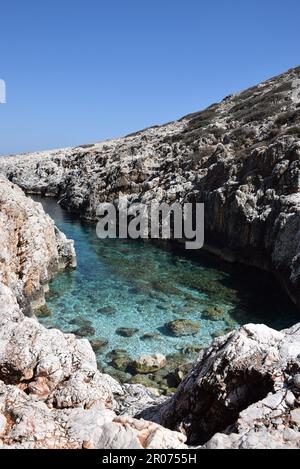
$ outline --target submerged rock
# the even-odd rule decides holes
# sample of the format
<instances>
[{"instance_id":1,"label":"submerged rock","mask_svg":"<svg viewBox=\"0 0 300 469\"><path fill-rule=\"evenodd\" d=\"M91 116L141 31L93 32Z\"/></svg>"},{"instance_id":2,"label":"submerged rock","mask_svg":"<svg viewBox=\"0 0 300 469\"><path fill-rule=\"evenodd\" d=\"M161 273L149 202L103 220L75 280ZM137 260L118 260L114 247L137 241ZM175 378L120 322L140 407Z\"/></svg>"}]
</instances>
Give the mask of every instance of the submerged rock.
<instances>
[{"instance_id":1,"label":"submerged rock","mask_svg":"<svg viewBox=\"0 0 300 469\"><path fill-rule=\"evenodd\" d=\"M170 283L162 283L158 281L156 281L151 283L151 285L153 289L161 293L163 293L167 295L180 295L181 293L181 291L173 285Z\"/></svg>"},{"instance_id":2,"label":"submerged rock","mask_svg":"<svg viewBox=\"0 0 300 469\"><path fill-rule=\"evenodd\" d=\"M92 347L95 352L98 352L102 350L109 344L108 340L103 338L104 339L96 339L90 340L90 343Z\"/></svg>"},{"instance_id":3,"label":"submerged rock","mask_svg":"<svg viewBox=\"0 0 300 469\"><path fill-rule=\"evenodd\" d=\"M124 355L125 356L118 356L112 359L110 365L116 369L122 371L126 371L131 361L130 358Z\"/></svg>"},{"instance_id":4,"label":"submerged rock","mask_svg":"<svg viewBox=\"0 0 300 469\"><path fill-rule=\"evenodd\" d=\"M34 314L38 317L42 318L49 317L52 315L52 312L47 305L46 305L41 306L41 307L34 310Z\"/></svg>"},{"instance_id":5,"label":"submerged rock","mask_svg":"<svg viewBox=\"0 0 300 469\"><path fill-rule=\"evenodd\" d=\"M92 321L84 317L77 317L68 322L70 323L68 324L75 325L81 327L91 327L92 325Z\"/></svg>"},{"instance_id":6,"label":"submerged rock","mask_svg":"<svg viewBox=\"0 0 300 469\"><path fill-rule=\"evenodd\" d=\"M130 378L129 383L132 384L140 384L148 388L157 388L157 383L146 374L136 374Z\"/></svg>"},{"instance_id":7,"label":"submerged rock","mask_svg":"<svg viewBox=\"0 0 300 469\"><path fill-rule=\"evenodd\" d=\"M176 336L187 336L196 334L199 330L200 329L200 325L196 322L191 320L183 319L178 319L180 320L175 320L165 324L166 329L173 335Z\"/></svg>"},{"instance_id":8,"label":"submerged rock","mask_svg":"<svg viewBox=\"0 0 300 469\"><path fill-rule=\"evenodd\" d=\"M156 371L157 371L165 366L167 361L165 356L161 354L154 354L152 355L147 356L145 355L140 357L136 360L131 363L131 367L137 375L138 374L145 374L152 373Z\"/></svg>"},{"instance_id":9,"label":"submerged rock","mask_svg":"<svg viewBox=\"0 0 300 469\"><path fill-rule=\"evenodd\" d=\"M121 384L130 382L131 376L129 373L127 373L121 369L118 369L112 366L105 366L103 369L103 373L107 374L111 376L115 379Z\"/></svg>"},{"instance_id":10,"label":"submerged rock","mask_svg":"<svg viewBox=\"0 0 300 469\"><path fill-rule=\"evenodd\" d=\"M211 306L207 308L201 313L202 320L203 319L214 321L218 321L223 319L224 317L224 312L222 309L222 308L215 306Z\"/></svg>"},{"instance_id":11,"label":"submerged rock","mask_svg":"<svg viewBox=\"0 0 300 469\"><path fill-rule=\"evenodd\" d=\"M131 328L121 327L123 328L118 328L116 331L117 334L124 337L131 337L137 333L140 330L135 328Z\"/></svg>"},{"instance_id":12,"label":"submerged rock","mask_svg":"<svg viewBox=\"0 0 300 469\"><path fill-rule=\"evenodd\" d=\"M115 358L121 357L125 356L128 357L128 354L126 350L124 349L113 349L106 355L107 359L112 360Z\"/></svg>"},{"instance_id":13,"label":"submerged rock","mask_svg":"<svg viewBox=\"0 0 300 469\"><path fill-rule=\"evenodd\" d=\"M153 332L155 333L145 333L141 338L141 340L145 341L150 340L158 340L162 339L162 338L161 334L157 333Z\"/></svg>"},{"instance_id":14,"label":"submerged rock","mask_svg":"<svg viewBox=\"0 0 300 469\"><path fill-rule=\"evenodd\" d=\"M116 308L111 306L104 306L106 307L102 307L97 310L98 313L109 316L114 314L116 312Z\"/></svg>"},{"instance_id":15,"label":"submerged rock","mask_svg":"<svg viewBox=\"0 0 300 469\"><path fill-rule=\"evenodd\" d=\"M96 332L95 328L89 325L87 325L79 328L71 332L77 336L84 337L89 336L93 336Z\"/></svg>"}]
</instances>

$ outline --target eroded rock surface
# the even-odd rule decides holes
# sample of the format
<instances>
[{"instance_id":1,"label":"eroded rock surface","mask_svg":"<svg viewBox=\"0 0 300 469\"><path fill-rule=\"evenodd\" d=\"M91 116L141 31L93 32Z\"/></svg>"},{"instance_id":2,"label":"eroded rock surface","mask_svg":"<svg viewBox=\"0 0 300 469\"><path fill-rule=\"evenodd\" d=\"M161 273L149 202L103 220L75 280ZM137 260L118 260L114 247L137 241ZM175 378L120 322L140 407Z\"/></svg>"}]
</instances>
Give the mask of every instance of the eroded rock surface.
<instances>
[{"instance_id":1,"label":"eroded rock surface","mask_svg":"<svg viewBox=\"0 0 300 469\"><path fill-rule=\"evenodd\" d=\"M20 189L1 177L0 182L1 267L0 276L0 448L185 448L185 435L171 431L151 422L133 419L133 415L146 407L156 404L155 396L143 387L130 385L123 387L114 379L98 371L95 355L89 342L85 339L78 339L74 334L65 334L58 330L44 328L35 318L24 315L33 301L42 300L45 285L59 269L75 266L74 244L55 228L53 221L45 214L41 206L28 199Z\"/></svg>"},{"instance_id":2,"label":"eroded rock surface","mask_svg":"<svg viewBox=\"0 0 300 469\"><path fill-rule=\"evenodd\" d=\"M139 202L162 201L170 203L176 201L205 202L206 248L228 259L256 265L275 273L294 301L300 305L300 143L300 66L250 89L231 96L201 112L194 113L164 126L157 126L126 137L100 143L79 147L18 156L2 159L0 170L27 192L56 196L64 207L77 213L84 218L95 219L98 202L113 202L120 196L127 198L129 203Z\"/></svg>"},{"instance_id":3,"label":"eroded rock surface","mask_svg":"<svg viewBox=\"0 0 300 469\"><path fill-rule=\"evenodd\" d=\"M47 288L49 281L58 270L76 266L76 258L73 241L67 240L64 234L59 231L50 217L46 215L41 205L26 197L22 190L13 185L2 176L0 177L0 282L12 289L16 295L20 304L28 311L31 306L41 306L44 302L44 293Z\"/></svg>"},{"instance_id":4,"label":"eroded rock surface","mask_svg":"<svg viewBox=\"0 0 300 469\"><path fill-rule=\"evenodd\" d=\"M122 386L108 375L101 374L97 369L95 356L87 339L77 339L73 334L64 334L57 330L47 330L33 318L25 317L8 287L0 283L0 448L119 448L186 448L184 434L171 431L151 422L134 419L131 415L139 412L144 408L157 403L151 392L140 386Z\"/></svg>"},{"instance_id":5,"label":"eroded rock surface","mask_svg":"<svg viewBox=\"0 0 300 469\"><path fill-rule=\"evenodd\" d=\"M47 330L33 318L26 317L31 305L40 305L49 279L61 268L75 266L73 245L58 231L39 205L25 198L23 192L0 177L0 444L4 448L185 448L186 444L208 448L292 448L299 447L300 371L300 324L280 333L261 325L248 325L214 341L209 348L201 351L197 361L182 382L174 396L168 401L140 385L121 385L111 377L98 372L94 353L88 341L56 330ZM124 138L82 147L1 159L1 172L27 192L56 196L64 207L78 212L82 217L94 219L98 202L113 201L120 195L132 202L166 201L200 201L206 204L206 247L225 257L261 267L274 272L294 300L300 304L300 192L299 176L300 67L244 92L228 97L219 104L164 126L152 128ZM137 414L147 420L136 419Z\"/></svg>"},{"instance_id":6,"label":"eroded rock surface","mask_svg":"<svg viewBox=\"0 0 300 469\"><path fill-rule=\"evenodd\" d=\"M151 418L172 429L180 430L187 435L189 444L198 445L213 437L204 447L210 448L218 447L247 448L263 448L300 447L300 423L299 419L300 399L299 381L300 359L300 324L284 331L279 332L262 325L250 324L215 340L209 348L202 351L192 370L179 387L173 398L152 412Z\"/></svg>"}]
</instances>

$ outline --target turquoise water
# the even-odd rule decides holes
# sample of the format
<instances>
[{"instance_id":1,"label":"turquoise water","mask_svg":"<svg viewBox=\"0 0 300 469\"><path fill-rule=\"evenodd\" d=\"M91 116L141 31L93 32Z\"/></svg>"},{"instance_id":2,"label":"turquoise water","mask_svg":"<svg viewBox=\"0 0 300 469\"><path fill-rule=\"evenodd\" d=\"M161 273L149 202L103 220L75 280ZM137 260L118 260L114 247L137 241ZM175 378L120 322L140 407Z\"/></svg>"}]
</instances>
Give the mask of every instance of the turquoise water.
<instances>
[{"instance_id":1,"label":"turquoise water","mask_svg":"<svg viewBox=\"0 0 300 469\"><path fill-rule=\"evenodd\" d=\"M52 217L60 229L70 238L74 239L77 254L78 266L77 270L61 273L51 283L47 303L52 315L40 319L46 327L57 327L66 332L77 332L82 326L86 328L78 332L93 340L101 338L108 340L108 345L96 353L100 365L105 367L110 363L109 352L115 349L122 349L132 358L151 353L173 354L190 345L205 346L215 336L246 323L255 322L264 323L278 329L288 327L297 321L297 311L270 276L245 267L233 266L208 257L202 253L196 261L191 258L196 252L188 252L175 247L163 248L148 242L113 240L98 240L94 225L83 224L58 206L53 199L40 199L34 196L34 199L42 202L45 209ZM165 323L177 319L191 319L199 324L199 330L196 335L185 337L174 337L166 330ZM115 332L122 327L138 329L132 337L124 337ZM218 307L217 317L210 317L209 312L214 305ZM142 335L155 332L155 337L145 339Z\"/></svg>"}]
</instances>

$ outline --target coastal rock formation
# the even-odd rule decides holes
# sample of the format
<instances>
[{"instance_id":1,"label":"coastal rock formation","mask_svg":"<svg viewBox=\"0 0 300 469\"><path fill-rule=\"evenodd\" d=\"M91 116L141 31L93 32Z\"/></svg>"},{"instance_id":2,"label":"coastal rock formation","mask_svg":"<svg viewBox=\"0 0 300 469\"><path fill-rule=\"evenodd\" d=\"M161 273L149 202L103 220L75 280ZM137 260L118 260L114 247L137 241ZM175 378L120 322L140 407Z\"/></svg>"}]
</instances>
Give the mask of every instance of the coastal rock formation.
<instances>
[{"instance_id":1,"label":"coastal rock formation","mask_svg":"<svg viewBox=\"0 0 300 469\"><path fill-rule=\"evenodd\" d=\"M168 332L175 336L189 336L193 335L197 333L200 327L200 325L196 322L191 320L183 319L177 319L179 320L174 320L166 324L165 326Z\"/></svg>"},{"instance_id":2,"label":"coastal rock formation","mask_svg":"<svg viewBox=\"0 0 300 469\"><path fill-rule=\"evenodd\" d=\"M94 220L99 202L114 202L120 196L127 198L129 203L157 201L172 202L205 202L206 248L229 260L254 265L274 273L294 301L300 306L300 172L300 66L247 90L227 97L220 103L163 126L156 126L119 139L79 147L11 157L1 160L1 172L27 192L55 196L65 208L77 212L80 217Z\"/></svg>"},{"instance_id":3,"label":"coastal rock formation","mask_svg":"<svg viewBox=\"0 0 300 469\"><path fill-rule=\"evenodd\" d=\"M1 247L0 260L0 282L13 290L17 297L20 304L29 312L30 306L37 307L44 303L44 294L47 289L49 281L58 270L76 266L76 257L73 242L66 239L65 235L56 228L50 217L46 215L41 205L26 197L22 191L0 175L0 243Z\"/></svg>"},{"instance_id":4,"label":"coastal rock formation","mask_svg":"<svg viewBox=\"0 0 300 469\"><path fill-rule=\"evenodd\" d=\"M136 373L145 374L151 373L157 371L165 366L167 361L165 356L161 354L158 354L160 353L148 356L142 356L140 357L136 360L131 365Z\"/></svg>"},{"instance_id":5,"label":"coastal rock formation","mask_svg":"<svg viewBox=\"0 0 300 469\"><path fill-rule=\"evenodd\" d=\"M287 448L300 447L300 423L299 419L300 399L300 324L286 331L277 332L262 325L249 325L214 341L211 347L202 351L196 363L174 396L167 402L165 397L156 398L150 391L139 385L121 385L110 376L102 374L97 370L95 356L88 341L56 330L47 330L33 318L25 317L8 287L0 284L0 448L147 448L187 448L186 441L194 446L204 443L203 448L251 448L255 447L274 448ZM138 414L146 419L136 419Z\"/></svg>"},{"instance_id":6,"label":"coastal rock formation","mask_svg":"<svg viewBox=\"0 0 300 469\"><path fill-rule=\"evenodd\" d=\"M179 430L186 434L190 445L197 445L205 443L205 448L283 448L300 447L300 388L299 384L300 360L300 323L290 329L279 332L262 325L250 324L215 340L210 347L202 351L192 369L179 387L173 398L154 411L146 416L173 430Z\"/></svg>"},{"instance_id":7,"label":"coastal rock formation","mask_svg":"<svg viewBox=\"0 0 300 469\"><path fill-rule=\"evenodd\" d=\"M0 190L0 448L186 448L190 445L205 448L300 448L299 428L300 390L300 324L280 333L263 325L247 325L214 340L210 347L201 351L195 364L178 377L183 380L175 394L169 400L137 384L121 385L108 375L99 372L92 347L87 340L54 329L46 330L36 319L24 315L43 303L48 281L60 268L75 267L74 245L60 233L40 205L26 198L22 191L1 176ZM300 166L299 121L300 67L244 92L228 97L221 103L165 126L155 127L124 138L82 147L2 159L0 171L28 193L37 193L57 197L63 206L78 213L83 218L95 219L98 202L115 200L119 196L126 197L129 202L172 201L206 202L206 247L230 259L259 266L275 273L292 298L300 305ZM121 366L127 363L125 355L111 360L122 358Z\"/></svg>"},{"instance_id":8,"label":"coastal rock formation","mask_svg":"<svg viewBox=\"0 0 300 469\"><path fill-rule=\"evenodd\" d=\"M153 394L140 386L129 386L123 388L113 378L98 371L95 356L87 339L77 339L73 334L64 334L56 329L47 330L34 319L24 316L17 302L9 288L0 283L0 448L163 448L184 448L186 439L183 434L171 431L154 423L133 419L129 411L136 413L148 406L156 403ZM122 416L114 412L123 413L126 409L126 415Z\"/></svg>"},{"instance_id":9,"label":"coastal rock formation","mask_svg":"<svg viewBox=\"0 0 300 469\"><path fill-rule=\"evenodd\" d=\"M142 386L133 384L121 385L113 378L98 371L95 355L88 341L55 329L45 329L35 318L24 315L13 289L19 292L22 284L14 280L14 266L18 264L19 250L14 251L15 243L2 245L8 246L6 252L12 252L11 261L2 265L2 275L7 285L0 281L0 448L187 448L187 444L204 448L223 447L241 448L264 447L299 447L300 371L300 324L280 333L261 325L248 325L223 337L217 338L209 348L201 351L197 361L184 379L174 396L169 400ZM32 214L36 209L44 225L35 223L37 234L31 233L33 246L36 234L43 239L52 225L40 207L25 198L21 191L2 179L1 183L11 197L12 206L2 194L1 217L6 216L6 226L16 227L16 213L22 217L24 205L28 204L19 233L27 226ZM29 272L32 262L38 270L42 265L34 262L40 258L47 266L48 257L43 253L45 248L41 242L37 245L36 258L28 252ZM10 210L19 201L18 210ZM36 277L36 288L40 280Z\"/></svg>"},{"instance_id":10,"label":"coastal rock formation","mask_svg":"<svg viewBox=\"0 0 300 469\"><path fill-rule=\"evenodd\" d=\"M57 230L53 222L44 212L40 205L27 198L20 189L1 177L0 182L0 227L1 239L0 304L0 448L186 448L184 434L171 431L151 422L133 419L132 415L157 402L151 392L140 386L126 386L122 388L116 380L98 371L95 355L89 342L85 339L78 339L72 334L63 334L60 330L44 328L35 317L26 316L33 302L41 302L46 284L58 269L75 266L75 255L73 243Z\"/></svg>"}]
</instances>

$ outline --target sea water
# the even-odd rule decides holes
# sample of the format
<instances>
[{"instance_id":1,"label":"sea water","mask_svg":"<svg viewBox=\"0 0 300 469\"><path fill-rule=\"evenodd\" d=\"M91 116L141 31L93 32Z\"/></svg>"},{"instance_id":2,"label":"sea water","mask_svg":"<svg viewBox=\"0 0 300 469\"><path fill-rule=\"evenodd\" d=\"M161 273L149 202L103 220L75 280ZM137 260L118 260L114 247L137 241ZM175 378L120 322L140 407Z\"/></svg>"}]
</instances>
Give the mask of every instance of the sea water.
<instances>
[{"instance_id":1,"label":"sea water","mask_svg":"<svg viewBox=\"0 0 300 469\"><path fill-rule=\"evenodd\" d=\"M59 274L51 281L47 303L52 315L40 319L45 326L58 328L65 332L77 332L80 321L91 326L86 329L87 339L108 339L108 345L97 352L98 361L105 365L110 361L107 355L111 350L122 349L133 359L145 354L160 353L167 355L177 353L191 344L200 347L208 345L213 338L246 323L263 323L278 329L288 327L297 322L297 311L271 275L243 266L231 265L210 257L201 252L196 255L195 251L187 251L174 245L162 247L149 242L126 240L101 240L97 238L95 225L83 223L59 206L54 199L33 197L42 203L46 211L55 221L57 225L67 236L75 241L78 265L77 270L69 270ZM173 337L166 327L167 323L177 319L189 319L199 324L199 330L194 336ZM131 337L123 337L116 331L123 327L137 329ZM210 317L209 312L216 307L218 314ZM152 338L145 339L144 334L153 334Z\"/></svg>"}]
</instances>

